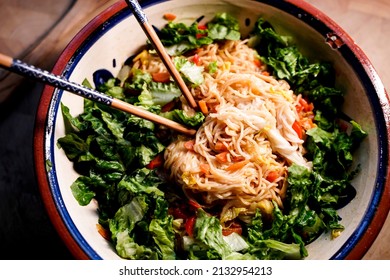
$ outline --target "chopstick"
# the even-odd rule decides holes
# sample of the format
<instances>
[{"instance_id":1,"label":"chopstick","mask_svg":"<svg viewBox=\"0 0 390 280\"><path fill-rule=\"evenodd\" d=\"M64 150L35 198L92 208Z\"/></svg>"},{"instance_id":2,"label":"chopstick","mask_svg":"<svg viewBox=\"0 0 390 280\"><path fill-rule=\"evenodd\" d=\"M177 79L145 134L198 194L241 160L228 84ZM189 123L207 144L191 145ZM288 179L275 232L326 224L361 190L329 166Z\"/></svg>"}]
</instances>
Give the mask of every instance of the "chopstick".
<instances>
[{"instance_id":1,"label":"chopstick","mask_svg":"<svg viewBox=\"0 0 390 280\"><path fill-rule=\"evenodd\" d=\"M192 108L197 108L198 106L191 93L185 83L180 74L174 65L170 57L167 53L164 47L153 28L149 23L147 18L137 0L125 0L129 7L132 11L137 20L140 25L155 49L164 64L171 75L176 82L178 86Z\"/></svg>"},{"instance_id":2,"label":"chopstick","mask_svg":"<svg viewBox=\"0 0 390 280\"><path fill-rule=\"evenodd\" d=\"M123 101L104 94L98 91L73 82L71 82L64 78L44 70L38 68L32 65L27 64L19 60L0 53L0 66L10 71L25 77L31 78L37 81L78 95L96 102L104 104L139 117L167 127L181 133L192 136L196 133L196 130L188 128L176 122L150 112L146 110Z\"/></svg>"}]
</instances>

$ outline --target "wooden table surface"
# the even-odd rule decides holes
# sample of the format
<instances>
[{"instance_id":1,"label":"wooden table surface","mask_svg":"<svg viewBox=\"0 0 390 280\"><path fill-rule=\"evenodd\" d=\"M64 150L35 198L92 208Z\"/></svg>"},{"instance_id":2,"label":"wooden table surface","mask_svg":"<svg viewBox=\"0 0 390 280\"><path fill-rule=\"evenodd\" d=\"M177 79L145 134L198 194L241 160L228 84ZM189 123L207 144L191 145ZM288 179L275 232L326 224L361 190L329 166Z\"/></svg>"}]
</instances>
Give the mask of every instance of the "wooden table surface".
<instances>
[{"instance_id":1,"label":"wooden table surface","mask_svg":"<svg viewBox=\"0 0 390 280\"><path fill-rule=\"evenodd\" d=\"M71 259L72 257L53 228L47 216L41 200L35 178L32 151L34 121L42 86L9 74L6 79L0 80L0 241L0 259ZM81 27L101 11L111 5L116 0L64 0L60 1L42 0L21 1L7 0L0 0L0 50L18 51L17 47L28 49L22 57L25 61L50 70L61 51ZM390 88L390 71L386 71L390 61L389 57L390 33L390 0L340 0L336 1L306 0L325 13L346 30L366 54L373 64L387 89ZM390 218L388 218L378 237L363 259L390 259ZM56 24L44 34L40 34L40 40L31 46L27 46L28 40L33 41L39 32L31 32L32 25L23 20L33 13L38 13L38 23L47 28L42 19L54 22L53 15L62 12L58 2L66 2L70 8ZM14 30L15 23L23 34L23 41L13 38L7 29ZM24 15L10 20L9 14ZM49 9L38 9L39 5L51 8ZM48 11L44 15L43 10Z\"/></svg>"}]
</instances>

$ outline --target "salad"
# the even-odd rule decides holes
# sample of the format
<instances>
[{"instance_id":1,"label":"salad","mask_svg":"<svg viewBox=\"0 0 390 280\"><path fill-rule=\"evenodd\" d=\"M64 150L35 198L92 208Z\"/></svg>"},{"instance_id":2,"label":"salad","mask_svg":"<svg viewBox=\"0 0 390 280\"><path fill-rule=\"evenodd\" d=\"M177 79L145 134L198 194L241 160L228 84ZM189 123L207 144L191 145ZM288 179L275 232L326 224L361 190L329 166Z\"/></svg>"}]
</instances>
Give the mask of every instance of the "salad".
<instances>
[{"instance_id":1,"label":"salad","mask_svg":"<svg viewBox=\"0 0 390 280\"><path fill-rule=\"evenodd\" d=\"M176 21L171 14L168 23L157 33L189 87L194 90L204 85L206 75L211 76L230 68L230 64L208 61L207 65L201 65L198 51L213 44L217 46L235 41L244 44L254 55L254 68L262 74L287 83L293 93L299 97L294 110L308 122L292 129L301 140L304 157L310 168L278 157L276 161L286 163L286 169L279 175L282 179L274 184L280 189L282 204L272 200L265 206L237 211L238 207L234 207L225 212L193 196L170 179L164 163L164 154L171 143L184 137L151 122L88 100L84 100L84 112L74 117L65 104L60 104L67 131L66 135L58 139L58 147L62 149L80 175L70 187L75 198L82 207L94 200L98 203L98 216L97 227L100 234L113 244L118 255L126 259L301 259L308 256L306 245L325 233L335 239L344 229L337 211L349 203L357 193L350 183L359 170L352 169L353 153L367 134L360 125L342 113L343 93L335 87L334 71L330 63L308 60L297 48L290 37L278 34L269 22L260 17L247 38L242 38L238 21L227 13L217 13L211 21L203 22L202 16L190 26ZM152 112L200 130L211 113L218 113L219 107L208 100L207 104L198 98L201 111L193 111L181 96L181 92L164 69L150 61L158 61L157 55L147 41L143 50L126 61L117 77L97 72L94 76L94 87L106 94L144 108ZM181 173L184 183L192 180ZM92 88L92 82L85 80L83 84ZM227 212L233 215L227 218Z\"/></svg>"}]
</instances>

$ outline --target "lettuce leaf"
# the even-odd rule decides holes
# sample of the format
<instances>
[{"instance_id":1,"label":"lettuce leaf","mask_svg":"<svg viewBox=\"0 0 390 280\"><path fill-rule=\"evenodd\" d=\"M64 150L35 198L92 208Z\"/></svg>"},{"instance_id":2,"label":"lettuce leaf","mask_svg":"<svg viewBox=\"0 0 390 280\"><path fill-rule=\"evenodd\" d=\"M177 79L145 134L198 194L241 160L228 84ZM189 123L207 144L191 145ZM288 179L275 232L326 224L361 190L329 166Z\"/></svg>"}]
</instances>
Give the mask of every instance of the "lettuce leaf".
<instances>
[{"instance_id":1,"label":"lettuce leaf","mask_svg":"<svg viewBox=\"0 0 390 280\"><path fill-rule=\"evenodd\" d=\"M145 84L142 89L141 93L138 97L139 102L136 103L136 105L140 105L146 107L154 106L158 105L159 106L163 106L177 98L182 94L179 88L173 83L164 83L150 82L152 83Z\"/></svg>"},{"instance_id":2,"label":"lettuce leaf","mask_svg":"<svg viewBox=\"0 0 390 280\"><path fill-rule=\"evenodd\" d=\"M291 229L292 225L288 216L284 215L275 203L273 222L270 226L266 226L263 222L261 212L257 210L254 217L247 226L249 248L248 253L254 256L258 259L270 260L277 259L300 259L307 256L307 252L304 246L304 242L298 238L296 238L296 234Z\"/></svg>"},{"instance_id":3,"label":"lettuce leaf","mask_svg":"<svg viewBox=\"0 0 390 280\"><path fill-rule=\"evenodd\" d=\"M343 93L334 87L335 75L332 65L328 62L316 61L311 61L305 56L300 51L289 36L285 36L278 34L270 23L261 18L259 18L251 35L250 41L250 45L255 48L261 57L262 61L268 65L272 71L273 75L280 79L288 81L294 91L302 94L314 103L316 109L321 110L324 115L331 119L335 118L340 110L343 102Z\"/></svg>"},{"instance_id":4,"label":"lettuce leaf","mask_svg":"<svg viewBox=\"0 0 390 280\"><path fill-rule=\"evenodd\" d=\"M131 259L157 259L157 255L152 249L147 247L148 246L138 244L134 239L134 230L136 227L138 222L142 221L148 210L148 204L144 196L137 196L128 203L118 209L113 218L109 222L109 227L111 234L112 241L113 241L117 252L122 258Z\"/></svg>"},{"instance_id":5,"label":"lettuce leaf","mask_svg":"<svg viewBox=\"0 0 390 280\"><path fill-rule=\"evenodd\" d=\"M136 182L144 176L139 177L136 173L132 180L127 180L120 183L119 188L122 189L121 198L123 204L109 221L109 228L117 251L120 256L127 259L175 259L176 255L174 249L175 244L174 241L175 236L172 225L172 216L168 215L168 206L162 192L153 186L144 186L142 182ZM147 178L145 184L151 184ZM156 184L155 181L152 185Z\"/></svg>"},{"instance_id":6,"label":"lettuce leaf","mask_svg":"<svg viewBox=\"0 0 390 280\"><path fill-rule=\"evenodd\" d=\"M230 255L233 251L225 241L223 238L221 225L218 219L212 216L208 216L206 212L201 209L197 210L197 215L196 222L194 228L194 238L204 243L208 247L216 251L219 256L223 259Z\"/></svg>"},{"instance_id":7,"label":"lettuce leaf","mask_svg":"<svg viewBox=\"0 0 390 280\"><path fill-rule=\"evenodd\" d=\"M173 217L168 214L168 204L166 200L162 197L156 200L156 207L154 211L154 216L155 218L150 221L149 229L152 234L153 239L159 249L160 258L165 260L172 259L176 259L175 246L175 233L173 229Z\"/></svg>"},{"instance_id":8,"label":"lettuce leaf","mask_svg":"<svg viewBox=\"0 0 390 280\"><path fill-rule=\"evenodd\" d=\"M203 122L205 118L205 116L200 112L196 112L192 117L183 110L178 109L174 109L174 110L167 112L161 113L160 115L166 118L173 120L190 127L194 127L195 128L200 126Z\"/></svg>"},{"instance_id":9,"label":"lettuce leaf","mask_svg":"<svg viewBox=\"0 0 390 280\"><path fill-rule=\"evenodd\" d=\"M307 151L305 157L312 162L313 166L311 171L294 164L288 169L288 185L284 215L275 208L274 215L274 221L268 230L263 234L283 242L290 241L309 243L325 230L342 230L343 226L339 223L340 219L336 210L350 202L354 197L356 192L350 182L359 169L352 170L353 153L368 134L354 120L349 120L351 128L349 132L341 130L340 119L345 119L342 109L344 100L343 92L335 88L335 75L332 65L326 62L312 61L303 55L290 37L278 34L270 23L259 17L248 43L257 50L262 60L269 68L273 75L288 82L295 93L302 95L314 104L315 114L314 122L317 126L306 133L307 137L305 147ZM289 227L291 232L286 231Z\"/></svg>"},{"instance_id":10,"label":"lettuce leaf","mask_svg":"<svg viewBox=\"0 0 390 280\"><path fill-rule=\"evenodd\" d=\"M186 52L217 41L226 40L236 40L240 39L241 35L239 31L239 22L233 17L226 13L218 13L212 20L207 23L206 28L198 28L198 22L196 21L190 25L182 23L169 22L165 27L159 30L158 34L169 55L174 56L178 56Z\"/></svg>"},{"instance_id":11,"label":"lettuce leaf","mask_svg":"<svg viewBox=\"0 0 390 280\"><path fill-rule=\"evenodd\" d=\"M227 13L217 13L212 20L207 23L207 36L211 38L211 39L215 41L226 40L238 40L241 38L239 22L236 18Z\"/></svg>"},{"instance_id":12,"label":"lettuce leaf","mask_svg":"<svg viewBox=\"0 0 390 280\"><path fill-rule=\"evenodd\" d=\"M174 57L173 62L178 71L184 76L185 80L186 80L195 86L201 84L205 81L204 80L203 74L204 68L200 66L198 66L194 63L183 57Z\"/></svg>"}]
</instances>

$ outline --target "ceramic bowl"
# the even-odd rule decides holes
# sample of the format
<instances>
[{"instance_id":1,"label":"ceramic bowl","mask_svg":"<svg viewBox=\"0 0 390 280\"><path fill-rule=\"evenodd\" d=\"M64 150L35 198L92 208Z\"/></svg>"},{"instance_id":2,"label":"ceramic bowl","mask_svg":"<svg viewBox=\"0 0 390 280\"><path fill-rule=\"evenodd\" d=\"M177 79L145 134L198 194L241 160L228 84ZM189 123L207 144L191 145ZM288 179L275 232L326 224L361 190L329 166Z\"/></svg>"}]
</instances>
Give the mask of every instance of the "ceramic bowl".
<instances>
[{"instance_id":1,"label":"ceramic bowl","mask_svg":"<svg viewBox=\"0 0 390 280\"><path fill-rule=\"evenodd\" d=\"M162 27L166 22L161 15L172 12L181 20L190 23L200 16L211 17L218 11L226 11L236 16L243 27L242 32L247 32L260 14L273 25L278 31L292 35L303 52L310 56L334 63L337 75L337 86L346 93L344 112L361 124L368 134L357 153L355 160L361 164L361 172L352 182L357 190L357 195L348 205L339 211L345 230L338 238L332 240L325 234L307 246L310 259L360 259L372 244L380 230L389 211L389 143L389 100L385 90L372 65L363 52L346 33L335 22L318 10L303 1L297 0L282 1L278 0L241 1L227 0L191 0L169 1L140 1L150 22L157 27ZM76 258L83 259L119 259L113 248L96 230L97 219L96 204L91 202L88 206L80 206L73 197L69 187L78 176L71 163L56 145L57 139L65 134L64 122L59 108L61 101L70 108L72 115L81 114L83 107L83 98L46 86L41 99L37 116L35 136L35 162L41 192L50 217L58 232ZM59 58L53 70L57 74L63 75L72 81L80 83L86 78L92 81L92 74L99 69L106 69L116 75L124 61L146 42L145 35L124 1L118 1L86 25L69 44Z\"/></svg>"}]
</instances>

